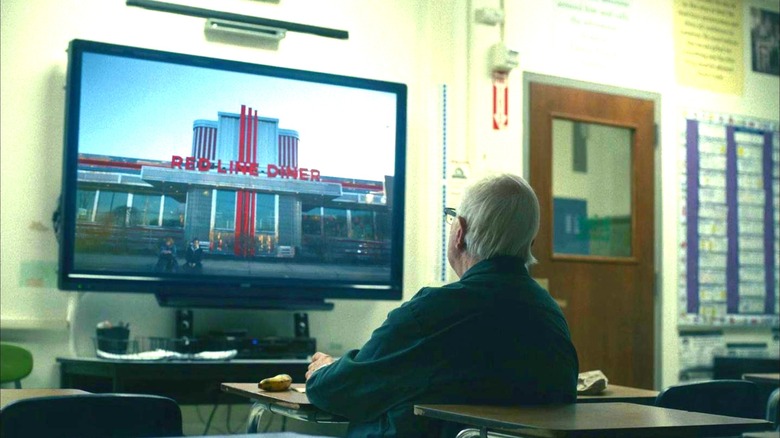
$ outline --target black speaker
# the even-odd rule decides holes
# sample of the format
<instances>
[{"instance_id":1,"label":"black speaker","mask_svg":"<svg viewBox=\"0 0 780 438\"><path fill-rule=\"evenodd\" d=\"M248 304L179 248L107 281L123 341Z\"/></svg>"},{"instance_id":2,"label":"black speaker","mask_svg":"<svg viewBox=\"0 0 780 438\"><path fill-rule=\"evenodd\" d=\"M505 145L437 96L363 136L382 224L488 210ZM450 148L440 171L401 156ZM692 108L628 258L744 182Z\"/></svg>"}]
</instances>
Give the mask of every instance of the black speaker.
<instances>
[{"instance_id":1,"label":"black speaker","mask_svg":"<svg viewBox=\"0 0 780 438\"><path fill-rule=\"evenodd\" d=\"M192 310L184 310L180 309L176 311L176 327L175 334L176 338L192 338L194 333L193 322L194 316Z\"/></svg>"},{"instance_id":2,"label":"black speaker","mask_svg":"<svg viewBox=\"0 0 780 438\"><path fill-rule=\"evenodd\" d=\"M309 338L309 328L308 317L307 313L294 313L294 334L296 338Z\"/></svg>"}]
</instances>

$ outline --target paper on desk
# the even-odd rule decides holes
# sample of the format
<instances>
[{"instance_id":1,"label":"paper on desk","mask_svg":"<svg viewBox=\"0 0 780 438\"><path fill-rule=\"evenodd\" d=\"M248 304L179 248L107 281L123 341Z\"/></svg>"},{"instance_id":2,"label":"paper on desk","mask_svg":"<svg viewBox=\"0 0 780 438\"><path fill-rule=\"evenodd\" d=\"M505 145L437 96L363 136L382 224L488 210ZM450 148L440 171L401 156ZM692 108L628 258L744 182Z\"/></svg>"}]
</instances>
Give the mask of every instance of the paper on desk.
<instances>
[{"instance_id":1,"label":"paper on desk","mask_svg":"<svg viewBox=\"0 0 780 438\"><path fill-rule=\"evenodd\" d=\"M292 387L291 389L294 391L301 393L306 393L306 388L305 386L302 386L298 387Z\"/></svg>"},{"instance_id":2,"label":"paper on desk","mask_svg":"<svg viewBox=\"0 0 780 438\"><path fill-rule=\"evenodd\" d=\"M593 395L601 393L607 388L608 380L606 376L599 370L592 371L581 372L578 376L577 393L580 395Z\"/></svg>"}]
</instances>

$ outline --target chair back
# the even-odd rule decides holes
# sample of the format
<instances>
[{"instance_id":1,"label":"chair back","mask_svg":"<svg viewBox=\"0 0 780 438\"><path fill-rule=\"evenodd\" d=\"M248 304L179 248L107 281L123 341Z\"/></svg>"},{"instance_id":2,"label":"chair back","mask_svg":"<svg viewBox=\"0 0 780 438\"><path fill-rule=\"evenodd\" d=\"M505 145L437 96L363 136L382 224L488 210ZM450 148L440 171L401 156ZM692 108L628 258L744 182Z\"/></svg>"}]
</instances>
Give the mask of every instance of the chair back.
<instances>
[{"instance_id":1,"label":"chair back","mask_svg":"<svg viewBox=\"0 0 780 438\"><path fill-rule=\"evenodd\" d=\"M33 368L33 358L31 353L26 349L16 345L5 343L0 343L0 383L14 382L16 388L21 388L21 379L29 375Z\"/></svg>"},{"instance_id":2,"label":"chair back","mask_svg":"<svg viewBox=\"0 0 780 438\"><path fill-rule=\"evenodd\" d=\"M767 404L766 419L773 423L774 427L780 430L780 388L776 388L770 395L768 399Z\"/></svg>"},{"instance_id":3,"label":"chair back","mask_svg":"<svg viewBox=\"0 0 780 438\"><path fill-rule=\"evenodd\" d=\"M660 392L656 398L655 405L659 407L728 416L763 419L765 414L760 397L759 388L755 383L743 380L712 380L706 381L681 384L669 387Z\"/></svg>"},{"instance_id":4,"label":"chair back","mask_svg":"<svg viewBox=\"0 0 780 438\"><path fill-rule=\"evenodd\" d=\"M86 438L109 437L183 437L181 410L177 403L170 398L151 395L117 394L77 394L71 395L40 397L17 400L6 405L0 412L0 435L4 438L30 437L37 436L52 438L57 437L75 437Z\"/></svg>"}]
</instances>

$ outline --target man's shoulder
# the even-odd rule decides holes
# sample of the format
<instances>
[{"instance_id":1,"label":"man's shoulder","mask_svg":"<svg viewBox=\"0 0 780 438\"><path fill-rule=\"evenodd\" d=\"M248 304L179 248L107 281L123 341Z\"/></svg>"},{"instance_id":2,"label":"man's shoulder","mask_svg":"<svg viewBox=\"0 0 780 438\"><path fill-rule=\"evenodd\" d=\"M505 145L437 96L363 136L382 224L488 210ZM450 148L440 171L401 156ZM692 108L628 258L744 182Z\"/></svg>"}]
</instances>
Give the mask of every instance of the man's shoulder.
<instances>
[{"instance_id":1,"label":"man's shoulder","mask_svg":"<svg viewBox=\"0 0 780 438\"><path fill-rule=\"evenodd\" d=\"M424 287L411 299L402 306L405 310L417 314L444 313L457 312L459 308L475 310L480 306L481 298L478 292L458 281L440 286L430 286Z\"/></svg>"},{"instance_id":2,"label":"man's shoulder","mask_svg":"<svg viewBox=\"0 0 780 438\"><path fill-rule=\"evenodd\" d=\"M465 292L468 287L460 281L457 281L452 283L446 284L439 286L427 286L420 289L412 298L409 302L430 300L451 298Z\"/></svg>"}]
</instances>

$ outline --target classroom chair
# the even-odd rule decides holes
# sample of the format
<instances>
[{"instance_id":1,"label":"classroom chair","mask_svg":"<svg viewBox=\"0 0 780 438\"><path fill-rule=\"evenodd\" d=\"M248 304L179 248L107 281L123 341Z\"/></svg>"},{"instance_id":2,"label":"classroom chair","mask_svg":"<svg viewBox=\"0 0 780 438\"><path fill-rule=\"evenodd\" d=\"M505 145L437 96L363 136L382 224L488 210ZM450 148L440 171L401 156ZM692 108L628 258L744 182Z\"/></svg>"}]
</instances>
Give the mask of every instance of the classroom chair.
<instances>
[{"instance_id":1,"label":"classroom chair","mask_svg":"<svg viewBox=\"0 0 780 438\"><path fill-rule=\"evenodd\" d=\"M6 405L0 412L0 435L4 438L39 437L78 437L82 438L115 437L123 438L150 437L183 437L181 409L173 399L152 395L120 394L87 394L39 397L17 400Z\"/></svg>"},{"instance_id":2,"label":"classroom chair","mask_svg":"<svg viewBox=\"0 0 780 438\"><path fill-rule=\"evenodd\" d=\"M681 384L668 387L659 393L654 406L689 411L746 418L763 419L765 415L758 387L755 383L743 380L711 380Z\"/></svg>"},{"instance_id":3,"label":"classroom chair","mask_svg":"<svg viewBox=\"0 0 780 438\"><path fill-rule=\"evenodd\" d=\"M21 380L29 375L33 368L33 358L31 353L26 349L16 345L0 342L0 383L14 382L16 388L21 389Z\"/></svg>"},{"instance_id":4,"label":"classroom chair","mask_svg":"<svg viewBox=\"0 0 780 438\"><path fill-rule=\"evenodd\" d=\"M780 388L776 388L770 395L767 403L766 420L772 422L775 428L780 431Z\"/></svg>"}]
</instances>

